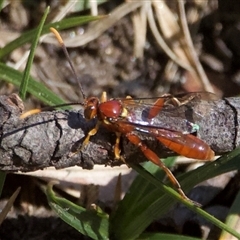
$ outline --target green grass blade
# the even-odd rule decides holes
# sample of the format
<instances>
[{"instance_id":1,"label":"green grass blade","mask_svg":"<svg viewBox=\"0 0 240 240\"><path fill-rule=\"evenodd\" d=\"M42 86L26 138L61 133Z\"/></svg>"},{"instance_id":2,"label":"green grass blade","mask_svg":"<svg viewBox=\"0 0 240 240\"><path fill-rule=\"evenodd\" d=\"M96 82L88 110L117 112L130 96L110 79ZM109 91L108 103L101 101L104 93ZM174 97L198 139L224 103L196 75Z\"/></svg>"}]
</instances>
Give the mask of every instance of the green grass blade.
<instances>
[{"instance_id":1,"label":"green grass blade","mask_svg":"<svg viewBox=\"0 0 240 240\"><path fill-rule=\"evenodd\" d=\"M18 187L16 190L11 196L8 200L4 207L1 207L0 218L0 225L1 227L2 223L5 219L8 214L13 206L14 202L16 199L21 189L21 187Z\"/></svg>"},{"instance_id":2,"label":"green grass blade","mask_svg":"<svg viewBox=\"0 0 240 240\"><path fill-rule=\"evenodd\" d=\"M162 182L139 165L129 165L132 167L144 178L144 182L142 186L145 190L143 194L140 189L141 195L142 196L138 201L138 202L132 205L131 203L127 204L125 202L125 197L120 204L117 210L115 215L111 218L110 225L111 236L115 239L136 239L145 229L152 221L161 215L171 207L177 201L194 206L193 204L182 199L180 195L171 187L164 184ZM128 194L136 196L136 192L131 188ZM121 225L117 227L115 226L121 221ZM124 212L124 214L121 213Z\"/></svg>"},{"instance_id":3,"label":"green grass blade","mask_svg":"<svg viewBox=\"0 0 240 240\"><path fill-rule=\"evenodd\" d=\"M40 83L30 76L29 79L28 88L28 92L35 96L37 98L44 103L48 105L58 105L66 102L63 101L63 100L51 91L44 85ZM2 79L19 87L22 79L24 74L12 68L7 66L4 64L0 62L0 79Z\"/></svg>"},{"instance_id":4,"label":"green grass blade","mask_svg":"<svg viewBox=\"0 0 240 240\"><path fill-rule=\"evenodd\" d=\"M0 0L0 12L1 12L3 5L4 0Z\"/></svg>"},{"instance_id":5,"label":"green grass blade","mask_svg":"<svg viewBox=\"0 0 240 240\"><path fill-rule=\"evenodd\" d=\"M74 17L62 20L58 22L46 24L43 28L41 34L42 35L43 35L50 32L50 27L53 27L59 30L67 29L72 27L81 25L89 22L92 21L101 19L104 16L83 16L79 17ZM1 59L10 53L17 48L28 42L31 42L34 37L35 35L36 37L36 29L34 29L27 32L21 34L21 36L9 43L4 47L1 49L0 54L0 59Z\"/></svg>"},{"instance_id":6,"label":"green grass blade","mask_svg":"<svg viewBox=\"0 0 240 240\"><path fill-rule=\"evenodd\" d=\"M71 202L66 199L56 196L52 189L52 184L49 184L46 193L48 200L49 204L53 210L57 213L60 218L68 224L86 236L90 237L93 239L108 239L108 228L109 222L108 215L101 212L98 212L94 210L88 210Z\"/></svg>"},{"instance_id":7,"label":"green grass blade","mask_svg":"<svg viewBox=\"0 0 240 240\"><path fill-rule=\"evenodd\" d=\"M135 209L139 202L143 200L148 194L152 194L154 189L156 189L154 185L150 184L140 175L138 175L133 182L130 187L128 192L131 194L127 193L124 198L124 199L120 204L118 210L120 215L121 209L121 205L123 205L127 207L128 211L130 210L131 212L131 208ZM154 176L162 182L165 177L165 172L163 171L158 167L150 162L143 163L143 167ZM166 158L164 162L166 166L170 167L174 165L175 161L175 158ZM148 199L148 198L149 197L145 198Z\"/></svg>"},{"instance_id":8,"label":"green grass blade","mask_svg":"<svg viewBox=\"0 0 240 240\"><path fill-rule=\"evenodd\" d=\"M239 191L230 209L225 223L227 223L225 224L231 228L237 229L239 232L240 214L240 203L239 205L240 199L240 191ZM222 240L226 239L230 239L231 237L231 236L228 232L224 231L223 231L219 239Z\"/></svg>"},{"instance_id":9,"label":"green grass blade","mask_svg":"<svg viewBox=\"0 0 240 240\"><path fill-rule=\"evenodd\" d=\"M143 239L152 240L162 240L160 239L165 240L202 240L199 238L189 237L187 236L171 234L159 233L145 233L141 235L138 239L145 240Z\"/></svg>"},{"instance_id":10,"label":"green grass blade","mask_svg":"<svg viewBox=\"0 0 240 240\"><path fill-rule=\"evenodd\" d=\"M119 207L109 223L111 223L110 228L111 233L115 239L134 239L138 237L154 219L156 219L166 213L169 209L176 201L176 199L186 205L187 207L201 215L222 229L224 229L240 239L240 234L235 231L205 212L201 209L194 206L188 202L182 200L176 192L164 185L156 178L139 167L137 167L138 172L140 172L141 176L148 180L141 184L144 189L151 188L151 184L155 186L151 192L140 193L142 197L135 203L133 208L130 203L125 204L124 200L120 203ZM195 170L183 175L178 178L182 187L185 192L189 190L197 184L205 180L229 171L240 169L240 163L239 159L240 153L240 149L237 149L213 162L207 164ZM132 190L126 195L134 193L136 197L136 191ZM120 221L122 225L118 225Z\"/></svg>"},{"instance_id":11,"label":"green grass blade","mask_svg":"<svg viewBox=\"0 0 240 240\"><path fill-rule=\"evenodd\" d=\"M20 88L19 95L23 100L25 99L27 90L30 73L31 67L33 62L36 46L37 48L38 41L40 37L43 27L50 9L50 7L47 7L41 20L39 25L36 30L36 34L34 40L33 40L30 52L26 66L21 83Z\"/></svg>"}]
</instances>

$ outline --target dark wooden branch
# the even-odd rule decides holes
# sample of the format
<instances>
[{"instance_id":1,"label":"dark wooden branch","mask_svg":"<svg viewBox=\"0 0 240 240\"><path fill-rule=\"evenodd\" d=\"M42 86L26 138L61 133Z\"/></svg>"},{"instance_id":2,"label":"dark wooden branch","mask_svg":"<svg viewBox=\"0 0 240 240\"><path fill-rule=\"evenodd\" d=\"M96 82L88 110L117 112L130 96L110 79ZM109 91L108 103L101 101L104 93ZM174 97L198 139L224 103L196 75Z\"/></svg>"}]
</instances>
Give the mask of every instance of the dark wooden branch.
<instances>
[{"instance_id":1,"label":"dark wooden branch","mask_svg":"<svg viewBox=\"0 0 240 240\"><path fill-rule=\"evenodd\" d=\"M91 138L90 142L82 151L78 151L84 138L86 133L95 125L94 121L87 122L82 115L83 110L61 111L52 111L39 113L22 120L19 117L23 109L23 105L17 95L0 96L0 116L1 124L0 147L0 169L4 171L31 171L41 169L50 166L61 168L77 165L90 170L96 164L120 164L120 161L113 161L114 155L112 150L115 140L115 134L110 132L104 128L100 128L99 132ZM239 126L240 119L239 115L240 107L240 102L239 98L230 98L226 99L213 101L205 101L194 106L195 111L205 117L195 121L199 126L198 137L207 142L216 153L222 153L230 151L240 145ZM122 152L128 161L140 162L146 160L138 149L130 143L123 137L122 146ZM152 149L161 157L169 156L173 154L152 137L146 134L139 135L147 144Z\"/></svg>"}]
</instances>

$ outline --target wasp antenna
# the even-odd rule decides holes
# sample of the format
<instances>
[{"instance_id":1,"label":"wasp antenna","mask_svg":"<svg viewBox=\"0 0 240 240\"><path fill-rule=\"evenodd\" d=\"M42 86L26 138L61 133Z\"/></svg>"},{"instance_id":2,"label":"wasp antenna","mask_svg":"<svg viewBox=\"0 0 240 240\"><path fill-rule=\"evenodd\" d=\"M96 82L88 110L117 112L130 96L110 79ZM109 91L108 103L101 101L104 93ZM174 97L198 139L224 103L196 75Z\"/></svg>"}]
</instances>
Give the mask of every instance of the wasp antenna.
<instances>
[{"instance_id":1,"label":"wasp antenna","mask_svg":"<svg viewBox=\"0 0 240 240\"><path fill-rule=\"evenodd\" d=\"M69 62L73 75L77 81L81 92L84 100L86 99L86 97L83 90L82 86L78 77L71 61L69 54L65 45L62 38L59 33L55 28L51 27L50 30L55 36L61 46L66 57L68 62Z\"/></svg>"}]
</instances>

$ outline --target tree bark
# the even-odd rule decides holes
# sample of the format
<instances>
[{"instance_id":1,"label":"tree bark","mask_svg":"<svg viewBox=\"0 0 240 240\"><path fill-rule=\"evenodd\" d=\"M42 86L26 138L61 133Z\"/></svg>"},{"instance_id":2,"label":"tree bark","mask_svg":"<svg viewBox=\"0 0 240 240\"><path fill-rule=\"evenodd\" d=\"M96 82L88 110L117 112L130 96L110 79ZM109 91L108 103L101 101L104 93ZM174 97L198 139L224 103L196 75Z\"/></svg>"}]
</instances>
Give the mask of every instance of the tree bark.
<instances>
[{"instance_id":1,"label":"tree bark","mask_svg":"<svg viewBox=\"0 0 240 240\"><path fill-rule=\"evenodd\" d=\"M14 93L13 95L0 97L0 119L1 123L0 138L0 169L4 171L30 171L42 169L49 166L53 166L57 168L63 168L75 165L88 169L92 169L95 164L103 164L118 165L123 162L114 160L113 148L115 141L115 134L110 132L102 126L96 135L91 138L89 144L80 151L81 144L88 131L94 127L96 120L87 122L83 116L83 109L77 110L58 110L42 112L31 116L25 119L19 118L23 110L23 103ZM218 155L232 150L240 145L239 126L240 119L239 115L240 107L240 102L239 98L228 98L214 101L201 101L193 106L191 111L197 113L195 123L200 127L197 132L197 136L207 143ZM138 148L129 143L123 135L121 146L122 152L127 162L139 162L146 161L146 159ZM151 136L149 134L137 133L146 144L161 157L170 156L174 154L163 146ZM195 118L194 113L191 117ZM198 118L199 114L203 117Z\"/></svg>"}]
</instances>

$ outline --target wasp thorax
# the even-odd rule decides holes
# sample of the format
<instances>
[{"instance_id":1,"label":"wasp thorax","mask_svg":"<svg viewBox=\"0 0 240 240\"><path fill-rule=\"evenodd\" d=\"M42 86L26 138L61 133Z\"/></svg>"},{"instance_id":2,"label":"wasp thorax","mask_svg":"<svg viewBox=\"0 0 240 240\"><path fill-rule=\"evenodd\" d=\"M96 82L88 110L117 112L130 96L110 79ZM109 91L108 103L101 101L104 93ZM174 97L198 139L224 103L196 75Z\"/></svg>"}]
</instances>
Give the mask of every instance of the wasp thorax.
<instances>
[{"instance_id":1,"label":"wasp thorax","mask_svg":"<svg viewBox=\"0 0 240 240\"><path fill-rule=\"evenodd\" d=\"M86 106L84 110L84 114L85 118L89 120L95 118L97 115L97 110L99 103L99 102L98 98L94 97L89 97L91 98L88 98L86 102Z\"/></svg>"},{"instance_id":2,"label":"wasp thorax","mask_svg":"<svg viewBox=\"0 0 240 240\"><path fill-rule=\"evenodd\" d=\"M120 115L121 117L122 109L122 103L118 100L110 100L106 102L104 102L99 104L99 111L101 115L102 118L113 118L111 119L118 118Z\"/></svg>"}]
</instances>

